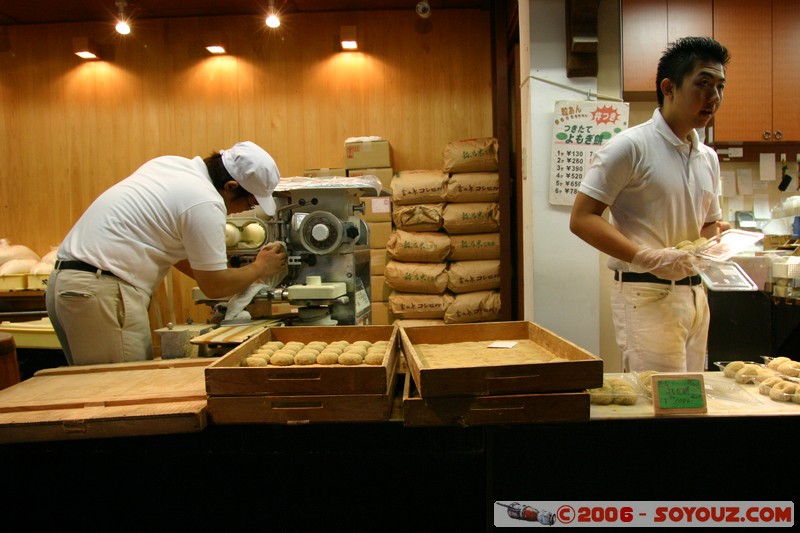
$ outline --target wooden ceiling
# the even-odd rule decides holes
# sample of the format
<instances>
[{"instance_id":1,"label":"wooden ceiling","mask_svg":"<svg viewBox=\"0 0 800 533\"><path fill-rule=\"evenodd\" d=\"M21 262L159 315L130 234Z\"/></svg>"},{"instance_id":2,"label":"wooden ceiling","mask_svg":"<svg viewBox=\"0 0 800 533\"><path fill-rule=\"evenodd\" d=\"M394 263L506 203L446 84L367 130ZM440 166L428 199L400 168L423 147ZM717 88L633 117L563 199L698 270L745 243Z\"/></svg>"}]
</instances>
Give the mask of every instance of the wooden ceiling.
<instances>
[{"instance_id":1,"label":"wooden ceiling","mask_svg":"<svg viewBox=\"0 0 800 533\"><path fill-rule=\"evenodd\" d=\"M114 19L119 10L115 0L0 0L0 26L31 24L46 24L76 22L100 22ZM126 14L134 19L240 15L264 16L268 9L269 0L127 0ZM274 0L275 8L284 13L339 11L399 10L414 10L418 0ZM488 9L492 0L428 0L433 15L440 9Z\"/></svg>"}]
</instances>

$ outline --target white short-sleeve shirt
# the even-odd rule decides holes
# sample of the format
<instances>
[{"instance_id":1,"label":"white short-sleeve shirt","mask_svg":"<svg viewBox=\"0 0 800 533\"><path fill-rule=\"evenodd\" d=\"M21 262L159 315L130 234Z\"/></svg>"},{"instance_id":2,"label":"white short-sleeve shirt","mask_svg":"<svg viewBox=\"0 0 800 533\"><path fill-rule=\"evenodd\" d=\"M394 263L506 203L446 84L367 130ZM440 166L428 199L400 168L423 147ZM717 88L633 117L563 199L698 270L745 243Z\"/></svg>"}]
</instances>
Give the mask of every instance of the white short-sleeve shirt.
<instances>
[{"instance_id":1,"label":"white short-sleeve shirt","mask_svg":"<svg viewBox=\"0 0 800 533\"><path fill-rule=\"evenodd\" d=\"M226 209L223 199L213 185L202 157L190 159L176 156L162 156L145 163L130 176L108 189L91 204L65 238L58 251L59 259L80 260L109 271L131 284L152 294L171 266L183 259L188 259L192 268L210 271L226 269L225 235Z\"/></svg>"},{"instance_id":2,"label":"white short-sleeve shirt","mask_svg":"<svg viewBox=\"0 0 800 533\"><path fill-rule=\"evenodd\" d=\"M719 165L717 154L709 147L700 142L696 130L691 132L691 142L681 141L670 128L657 108L650 120L622 132L593 154L589 168L579 188L580 192L609 206L612 224L635 243L652 248L662 248L674 246L682 241L699 239L703 224L721 219ZM628 264L612 257L608 264L612 270L629 270Z\"/></svg>"}]
</instances>

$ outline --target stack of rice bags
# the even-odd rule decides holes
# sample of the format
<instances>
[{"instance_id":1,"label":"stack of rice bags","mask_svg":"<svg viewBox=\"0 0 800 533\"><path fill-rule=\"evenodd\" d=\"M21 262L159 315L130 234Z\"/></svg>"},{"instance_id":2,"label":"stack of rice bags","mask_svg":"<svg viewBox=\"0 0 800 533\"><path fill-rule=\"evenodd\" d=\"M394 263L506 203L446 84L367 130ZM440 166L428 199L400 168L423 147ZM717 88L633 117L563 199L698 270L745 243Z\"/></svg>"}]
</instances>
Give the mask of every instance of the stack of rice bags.
<instances>
[{"instance_id":1,"label":"stack of rice bags","mask_svg":"<svg viewBox=\"0 0 800 533\"><path fill-rule=\"evenodd\" d=\"M388 261L384 273L387 285L393 289L389 297L389 310L403 325L471 323L497 320L500 316L500 296L499 291L501 275L499 221L499 182L496 138L462 140L449 143L443 152L444 170L399 170L391 182L394 230L387 244Z\"/></svg>"}]
</instances>

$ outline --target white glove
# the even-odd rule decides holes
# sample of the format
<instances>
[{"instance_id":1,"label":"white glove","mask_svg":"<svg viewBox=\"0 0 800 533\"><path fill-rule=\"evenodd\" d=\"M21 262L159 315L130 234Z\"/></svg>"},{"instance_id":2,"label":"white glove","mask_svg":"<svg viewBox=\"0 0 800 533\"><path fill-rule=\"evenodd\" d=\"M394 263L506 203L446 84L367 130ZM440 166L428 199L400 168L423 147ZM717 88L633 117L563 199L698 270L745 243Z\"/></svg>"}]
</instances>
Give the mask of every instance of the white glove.
<instances>
[{"instance_id":1,"label":"white glove","mask_svg":"<svg viewBox=\"0 0 800 533\"><path fill-rule=\"evenodd\" d=\"M679 280L697 274L697 269L694 256L687 252L670 248L658 249L641 248L635 255L631 262L633 272L650 272L660 278L670 280Z\"/></svg>"}]
</instances>

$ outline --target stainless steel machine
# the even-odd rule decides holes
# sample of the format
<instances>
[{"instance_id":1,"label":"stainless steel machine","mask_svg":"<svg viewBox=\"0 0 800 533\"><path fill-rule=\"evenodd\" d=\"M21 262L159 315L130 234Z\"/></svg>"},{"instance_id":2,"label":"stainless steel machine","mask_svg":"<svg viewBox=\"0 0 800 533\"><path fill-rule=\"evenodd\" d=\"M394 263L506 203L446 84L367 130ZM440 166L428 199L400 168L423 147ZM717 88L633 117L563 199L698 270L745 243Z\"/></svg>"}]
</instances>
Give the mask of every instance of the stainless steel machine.
<instances>
[{"instance_id":1,"label":"stainless steel machine","mask_svg":"<svg viewBox=\"0 0 800 533\"><path fill-rule=\"evenodd\" d=\"M229 216L226 231L229 261L232 268L251 262L266 242L285 242L288 259L288 275L278 283L257 292L246 309L253 319L270 317L273 303L286 302L297 309L296 315L285 317L288 325L365 325L370 323L370 271L369 228L360 216L365 208L360 198L382 194L380 182L375 176L361 176L352 178L337 177L327 178L283 178L274 194L278 208L275 216L270 219L242 216ZM220 304L195 293L195 303Z\"/></svg>"}]
</instances>

